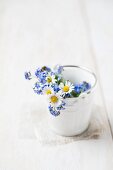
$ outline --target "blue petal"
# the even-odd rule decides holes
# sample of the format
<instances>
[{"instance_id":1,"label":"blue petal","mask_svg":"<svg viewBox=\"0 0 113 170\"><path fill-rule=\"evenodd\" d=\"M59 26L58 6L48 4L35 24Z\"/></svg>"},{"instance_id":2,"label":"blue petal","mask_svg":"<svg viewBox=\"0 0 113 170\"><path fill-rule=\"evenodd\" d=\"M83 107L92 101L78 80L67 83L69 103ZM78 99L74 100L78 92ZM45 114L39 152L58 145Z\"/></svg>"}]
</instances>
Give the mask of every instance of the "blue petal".
<instances>
[{"instance_id":1,"label":"blue petal","mask_svg":"<svg viewBox=\"0 0 113 170\"><path fill-rule=\"evenodd\" d=\"M57 65L56 65L54 69L54 70L56 74L61 74L63 70L63 66Z\"/></svg>"},{"instance_id":2,"label":"blue petal","mask_svg":"<svg viewBox=\"0 0 113 170\"><path fill-rule=\"evenodd\" d=\"M31 78L31 73L29 72L25 72L24 76L25 74L25 79L30 80Z\"/></svg>"},{"instance_id":3,"label":"blue petal","mask_svg":"<svg viewBox=\"0 0 113 170\"><path fill-rule=\"evenodd\" d=\"M50 112L53 116L58 116L60 113L60 111L56 110L51 106L48 107Z\"/></svg>"}]
</instances>

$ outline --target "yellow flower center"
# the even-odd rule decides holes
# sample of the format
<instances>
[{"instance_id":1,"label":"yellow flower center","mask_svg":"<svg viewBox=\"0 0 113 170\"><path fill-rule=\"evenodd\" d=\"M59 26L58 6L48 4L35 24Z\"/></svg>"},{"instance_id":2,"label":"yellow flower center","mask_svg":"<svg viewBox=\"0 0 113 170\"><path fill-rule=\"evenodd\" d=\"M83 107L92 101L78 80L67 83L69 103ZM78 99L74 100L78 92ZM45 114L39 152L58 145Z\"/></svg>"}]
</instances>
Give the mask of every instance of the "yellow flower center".
<instances>
[{"instance_id":1,"label":"yellow flower center","mask_svg":"<svg viewBox=\"0 0 113 170\"><path fill-rule=\"evenodd\" d=\"M48 89L46 92L47 95L52 94L51 90Z\"/></svg>"},{"instance_id":2,"label":"yellow flower center","mask_svg":"<svg viewBox=\"0 0 113 170\"><path fill-rule=\"evenodd\" d=\"M52 82L52 78L49 76L48 78L47 76L47 81L48 83Z\"/></svg>"},{"instance_id":3,"label":"yellow flower center","mask_svg":"<svg viewBox=\"0 0 113 170\"><path fill-rule=\"evenodd\" d=\"M58 99L56 96L52 96L51 98L51 102L54 103L55 103L59 100Z\"/></svg>"},{"instance_id":4,"label":"yellow flower center","mask_svg":"<svg viewBox=\"0 0 113 170\"><path fill-rule=\"evenodd\" d=\"M69 86L64 86L63 89L64 92L68 92L69 90Z\"/></svg>"}]
</instances>

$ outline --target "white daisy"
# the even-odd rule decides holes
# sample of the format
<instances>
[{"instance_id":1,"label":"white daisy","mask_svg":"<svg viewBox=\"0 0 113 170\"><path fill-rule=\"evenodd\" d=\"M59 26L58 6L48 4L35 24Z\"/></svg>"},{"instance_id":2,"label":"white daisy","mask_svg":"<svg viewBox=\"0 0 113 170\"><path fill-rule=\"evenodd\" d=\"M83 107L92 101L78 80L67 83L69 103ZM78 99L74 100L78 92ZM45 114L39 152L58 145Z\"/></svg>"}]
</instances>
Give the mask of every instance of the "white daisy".
<instances>
[{"instance_id":1,"label":"white daisy","mask_svg":"<svg viewBox=\"0 0 113 170\"><path fill-rule=\"evenodd\" d=\"M67 81L66 81L64 85L64 83L60 83L59 88L60 86L62 94L68 94L74 90L74 86L71 82Z\"/></svg>"},{"instance_id":2,"label":"white daisy","mask_svg":"<svg viewBox=\"0 0 113 170\"><path fill-rule=\"evenodd\" d=\"M54 93L54 91L52 87L45 86L43 90L43 94L48 95L49 95Z\"/></svg>"},{"instance_id":3,"label":"white daisy","mask_svg":"<svg viewBox=\"0 0 113 170\"><path fill-rule=\"evenodd\" d=\"M62 98L58 93L56 95L55 93L53 94L47 95L50 97L48 97L50 104L54 107L59 107L57 106L61 105L63 99Z\"/></svg>"},{"instance_id":4,"label":"white daisy","mask_svg":"<svg viewBox=\"0 0 113 170\"><path fill-rule=\"evenodd\" d=\"M49 74L46 78L47 83L50 84L54 83L58 80L55 79L55 75L53 75Z\"/></svg>"}]
</instances>

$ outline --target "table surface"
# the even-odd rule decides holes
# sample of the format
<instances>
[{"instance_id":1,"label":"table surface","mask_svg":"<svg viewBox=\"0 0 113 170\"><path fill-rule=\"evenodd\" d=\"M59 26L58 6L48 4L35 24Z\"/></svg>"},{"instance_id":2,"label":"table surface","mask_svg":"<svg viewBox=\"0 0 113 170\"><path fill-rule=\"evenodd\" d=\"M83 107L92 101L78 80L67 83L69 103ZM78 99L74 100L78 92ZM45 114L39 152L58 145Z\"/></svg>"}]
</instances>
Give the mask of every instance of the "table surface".
<instances>
[{"instance_id":1,"label":"table surface","mask_svg":"<svg viewBox=\"0 0 113 170\"><path fill-rule=\"evenodd\" d=\"M1 0L0 3L0 80L0 144L0 170L71 170L113 170L113 164L113 95L112 89L113 87L113 8L113 1L111 0L61 0L27 0L9 0L11 1ZM46 146L42 145L34 138L20 138L18 134L20 125L20 121L23 107L30 109L31 103L37 103L37 114L46 111L43 107L43 100L39 100L32 92L23 78L24 71L39 65L53 65L57 63L63 65L67 64L82 65L90 68L97 74L98 80L98 84L95 95L95 105L97 105L101 108L99 112L104 119L106 128L106 132L97 140L93 139L89 140L82 140L62 145L52 146Z\"/></svg>"}]
</instances>

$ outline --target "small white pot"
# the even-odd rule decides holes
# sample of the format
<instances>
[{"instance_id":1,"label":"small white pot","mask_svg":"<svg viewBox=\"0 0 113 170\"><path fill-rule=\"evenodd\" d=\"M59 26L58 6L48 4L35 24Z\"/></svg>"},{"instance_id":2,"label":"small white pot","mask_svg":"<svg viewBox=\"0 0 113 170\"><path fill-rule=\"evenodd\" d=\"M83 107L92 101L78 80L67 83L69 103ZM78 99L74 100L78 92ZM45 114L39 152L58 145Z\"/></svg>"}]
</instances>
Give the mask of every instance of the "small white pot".
<instances>
[{"instance_id":1,"label":"small white pot","mask_svg":"<svg viewBox=\"0 0 113 170\"><path fill-rule=\"evenodd\" d=\"M90 89L86 92L82 93L79 97L75 98L68 98L66 99L66 103L65 110L61 110L59 115L55 117L48 111L49 125L51 129L52 130L56 133L63 136L72 136L80 134L85 131L88 127L90 120L93 102L94 86L95 88L97 80L95 74L93 73L89 70L83 67L70 65L66 65L68 66L64 66L63 76L66 80L70 80L73 84L78 83L85 81L91 84L91 89Z\"/></svg>"}]
</instances>

